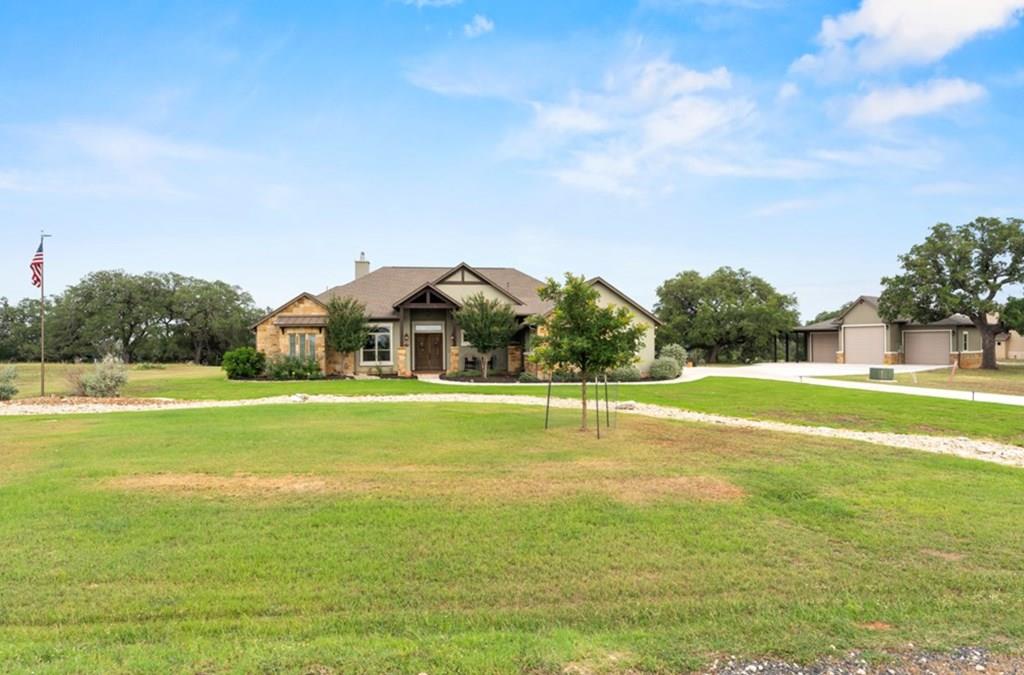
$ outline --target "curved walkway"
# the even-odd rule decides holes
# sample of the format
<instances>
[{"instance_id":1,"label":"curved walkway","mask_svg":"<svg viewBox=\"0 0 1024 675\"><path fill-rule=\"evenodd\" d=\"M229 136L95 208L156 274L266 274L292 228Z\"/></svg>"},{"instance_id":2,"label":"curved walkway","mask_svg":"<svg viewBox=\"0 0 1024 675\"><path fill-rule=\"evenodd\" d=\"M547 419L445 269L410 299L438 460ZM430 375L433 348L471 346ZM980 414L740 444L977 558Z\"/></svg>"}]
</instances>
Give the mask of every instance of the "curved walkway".
<instances>
[{"instance_id":1,"label":"curved walkway","mask_svg":"<svg viewBox=\"0 0 1024 675\"><path fill-rule=\"evenodd\" d=\"M1011 466L1024 468L1024 448L991 441L952 437L863 431L758 420L701 413L656 405L625 401L616 406L618 412L656 418L725 426L759 431L780 432L864 442L884 446L903 448L980 460ZM439 403L501 404L539 407L545 405L545 398L517 395L443 394L422 394L374 396L296 395L232 401L190 401L156 400L146 404L130 403L122 405L105 403L50 405L9 403L0 405L0 416L70 414L241 407L256 405L322 403L336 404ZM551 401L551 407L562 409L579 409L577 400L556 398Z\"/></svg>"}]
</instances>

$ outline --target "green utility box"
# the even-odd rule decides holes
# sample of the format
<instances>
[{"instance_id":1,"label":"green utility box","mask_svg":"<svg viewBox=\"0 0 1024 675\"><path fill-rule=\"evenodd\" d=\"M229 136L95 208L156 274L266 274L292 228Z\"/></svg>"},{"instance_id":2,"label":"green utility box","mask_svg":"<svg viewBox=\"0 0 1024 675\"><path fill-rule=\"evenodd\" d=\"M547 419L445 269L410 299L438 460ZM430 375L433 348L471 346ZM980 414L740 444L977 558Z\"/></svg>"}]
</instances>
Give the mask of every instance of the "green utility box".
<instances>
[{"instance_id":1,"label":"green utility box","mask_svg":"<svg viewBox=\"0 0 1024 675\"><path fill-rule=\"evenodd\" d=\"M869 369L869 379L875 381L894 381L894 368L874 367Z\"/></svg>"}]
</instances>

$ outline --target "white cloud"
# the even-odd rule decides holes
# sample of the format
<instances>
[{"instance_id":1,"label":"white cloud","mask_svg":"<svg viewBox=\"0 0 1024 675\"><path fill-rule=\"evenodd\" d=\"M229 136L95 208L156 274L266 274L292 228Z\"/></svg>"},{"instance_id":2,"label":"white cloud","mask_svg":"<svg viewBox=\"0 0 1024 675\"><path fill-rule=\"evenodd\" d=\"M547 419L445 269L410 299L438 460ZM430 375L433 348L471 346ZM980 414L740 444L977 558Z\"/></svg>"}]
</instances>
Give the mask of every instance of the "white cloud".
<instances>
[{"instance_id":1,"label":"white cloud","mask_svg":"<svg viewBox=\"0 0 1024 675\"><path fill-rule=\"evenodd\" d=\"M757 110L752 101L731 92L732 78L726 67L703 71L693 70L662 57L609 69L598 88L570 91L562 100L530 102L533 114L530 126L511 135L502 146L505 154L547 163L546 172L565 184L622 195L635 194L643 183L682 170L698 173L715 163L712 140L744 126ZM707 153L705 160L687 156Z\"/></svg>"},{"instance_id":2,"label":"white cloud","mask_svg":"<svg viewBox=\"0 0 1024 675\"><path fill-rule=\"evenodd\" d=\"M495 27L494 21L481 14L475 14L471 21L463 26L463 31L466 36L470 38L475 38L493 31Z\"/></svg>"},{"instance_id":3,"label":"white cloud","mask_svg":"<svg viewBox=\"0 0 1024 675\"><path fill-rule=\"evenodd\" d=\"M847 120L854 126L868 126L884 124L901 118L914 117L936 113L950 107L975 101L985 96L986 90L980 85L960 79L934 79L923 84L910 87L891 87L874 90L856 101Z\"/></svg>"},{"instance_id":4,"label":"white cloud","mask_svg":"<svg viewBox=\"0 0 1024 675\"><path fill-rule=\"evenodd\" d=\"M57 134L79 150L97 160L123 166L143 164L155 160L184 160L199 161L211 159L223 154L220 150L198 143L182 141L127 127L86 124L65 124L60 127Z\"/></svg>"},{"instance_id":5,"label":"white cloud","mask_svg":"<svg viewBox=\"0 0 1024 675\"><path fill-rule=\"evenodd\" d=\"M738 8L755 10L777 8L784 4L784 0L643 0L640 5L655 9L675 9L692 6L699 6L719 8Z\"/></svg>"},{"instance_id":6,"label":"white cloud","mask_svg":"<svg viewBox=\"0 0 1024 675\"><path fill-rule=\"evenodd\" d=\"M418 8L451 7L460 4L463 0L402 0L404 4L414 6Z\"/></svg>"},{"instance_id":7,"label":"white cloud","mask_svg":"<svg viewBox=\"0 0 1024 675\"><path fill-rule=\"evenodd\" d=\"M822 49L817 53L804 55L793 64L793 71L836 76L851 68L874 70L903 65L917 65L933 63L980 35L1014 25L1024 9L1024 0L862 0L859 9L823 20L818 39Z\"/></svg>"},{"instance_id":8,"label":"white cloud","mask_svg":"<svg viewBox=\"0 0 1024 675\"><path fill-rule=\"evenodd\" d=\"M778 101L788 101L799 96L801 92L799 86L792 82L785 82L780 87L776 97Z\"/></svg>"},{"instance_id":9,"label":"white cloud","mask_svg":"<svg viewBox=\"0 0 1024 675\"><path fill-rule=\"evenodd\" d=\"M822 203L820 199L792 199L779 201L767 204L754 210L751 215L762 217L771 217L799 211L804 211L818 206Z\"/></svg>"}]
</instances>

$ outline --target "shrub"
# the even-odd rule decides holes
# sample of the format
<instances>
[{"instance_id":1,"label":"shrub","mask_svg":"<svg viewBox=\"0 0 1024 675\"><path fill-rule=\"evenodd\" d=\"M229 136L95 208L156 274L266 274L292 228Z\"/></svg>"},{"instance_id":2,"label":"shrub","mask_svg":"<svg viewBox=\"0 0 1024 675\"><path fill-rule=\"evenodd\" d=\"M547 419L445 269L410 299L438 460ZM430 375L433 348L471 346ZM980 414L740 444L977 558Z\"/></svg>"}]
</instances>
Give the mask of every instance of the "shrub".
<instances>
[{"instance_id":1,"label":"shrub","mask_svg":"<svg viewBox=\"0 0 1024 675\"><path fill-rule=\"evenodd\" d=\"M271 379L280 380L299 380L322 379L323 375L317 361L312 358L303 358L291 356L278 356L266 362L266 373Z\"/></svg>"},{"instance_id":2,"label":"shrub","mask_svg":"<svg viewBox=\"0 0 1024 675\"><path fill-rule=\"evenodd\" d=\"M537 383L541 380L535 375L531 373L527 372L522 372L518 377L518 381L521 383Z\"/></svg>"},{"instance_id":3,"label":"shrub","mask_svg":"<svg viewBox=\"0 0 1024 675\"><path fill-rule=\"evenodd\" d=\"M681 345L673 343L662 346L659 355L661 357L669 357L675 359L681 368L684 367L688 359L688 354L686 349Z\"/></svg>"},{"instance_id":4,"label":"shrub","mask_svg":"<svg viewBox=\"0 0 1024 675\"><path fill-rule=\"evenodd\" d=\"M611 370L607 374L608 381L613 382L633 382L641 380L641 374L637 368L633 366L626 366Z\"/></svg>"},{"instance_id":5,"label":"shrub","mask_svg":"<svg viewBox=\"0 0 1024 675\"><path fill-rule=\"evenodd\" d=\"M4 401L11 400L18 392L16 384L17 371L14 366L8 366L0 369L0 401Z\"/></svg>"},{"instance_id":6,"label":"shrub","mask_svg":"<svg viewBox=\"0 0 1024 675\"><path fill-rule=\"evenodd\" d=\"M74 366L70 367L65 371L64 378L68 385L69 393L73 396L86 396L85 388L83 380L85 376L85 372L84 368L76 363Z\"/></svg>"},{"instance_id":7,"label":"shrub","mask_svg":"<svg viewBox=\"0 0 1024 675\"><path fill-rule=\"evenodd\" d=\"M675 359L663 356L656 359L651 365L649 374L651 379L656 380L666 380L673 379L679 376L681 371L679 363Z\"/></svg>"},{"instance_id":8,"label":"shrub","mask_svg":"<svg viewBox=\"0 0 1024 675\"><path fill-rule=\"evenodd\" d=\"M248 379L256 377L263 373L266 366L266 359L264 354L252 347L241 347L225 353L222 360L222 367L229 379Z\"/></svg>"},{"instance_id":9,"label":"shrub","mask_svg":"<svg viewBox=\"0 0 1024 675\"><path fill-rule=\"evenodd\" d=\"M580 376L578 372L566 370L555 370L553 373L551 378L553 382L560 383L573 383L580 382Z\"/></svg>"},{"instance_id":10,"label":"shrub","mask_svg":"<svg viewBox=\"0 0 1024 675\"><path fill-rule=\"evenodd\" d=\"M112 355L108 355L95 365L93 370L82 375L80 379L80 386L84 396L110 398L119 397L123 388L127 382L128 376L127 368L120 358Z\"/></svg>"},{"instance_id":11,"label":"shrub","mask_svg":"<svg viewBox=\"0 0 1024 675\"><path fill-rule=\"evenodd\" d=\"M466 369L457 372L457 377L464 378L477 378L482 376L482 371L475 369Z\"/></svg>"}]
</instances>

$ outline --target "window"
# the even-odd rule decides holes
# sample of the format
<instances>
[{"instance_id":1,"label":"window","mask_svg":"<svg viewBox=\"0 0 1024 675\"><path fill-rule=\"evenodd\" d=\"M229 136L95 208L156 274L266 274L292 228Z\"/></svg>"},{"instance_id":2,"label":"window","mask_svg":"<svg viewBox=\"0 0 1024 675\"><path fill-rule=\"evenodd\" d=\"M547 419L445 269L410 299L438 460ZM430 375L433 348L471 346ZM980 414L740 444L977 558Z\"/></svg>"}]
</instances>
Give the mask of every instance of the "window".
<instances>
[{"instance_id":1,"label":"window","mask_svg":"<svg viewBox=\"0 0 1024 675\"><path fill-rule=\"evenodd\" d=\"M316 334L301 334L291 333L289 336L289 355L293 357L306 358L316 358Z\"/></svg>"},{"instance_id":2,"label":"window","mask_svg":"<svg viewBox=\"0 0 1024 675\"><path fill-rule=\"evenodd\" d=\"M366 342L361 352L361 363L375 365L392 364L391 347L392 329L391 324L377 325L372 326Z\"/></svg>"},{"instance_id":3,"label":"window","mask_svg":"<svg viewBox=\"0 0 1024 675\"><path fill-rule=\"evenodd\" d=\"M962 351L968 351L968 333L965 331L963 334L963 346Z\"/></svg>"}]
</instances>

